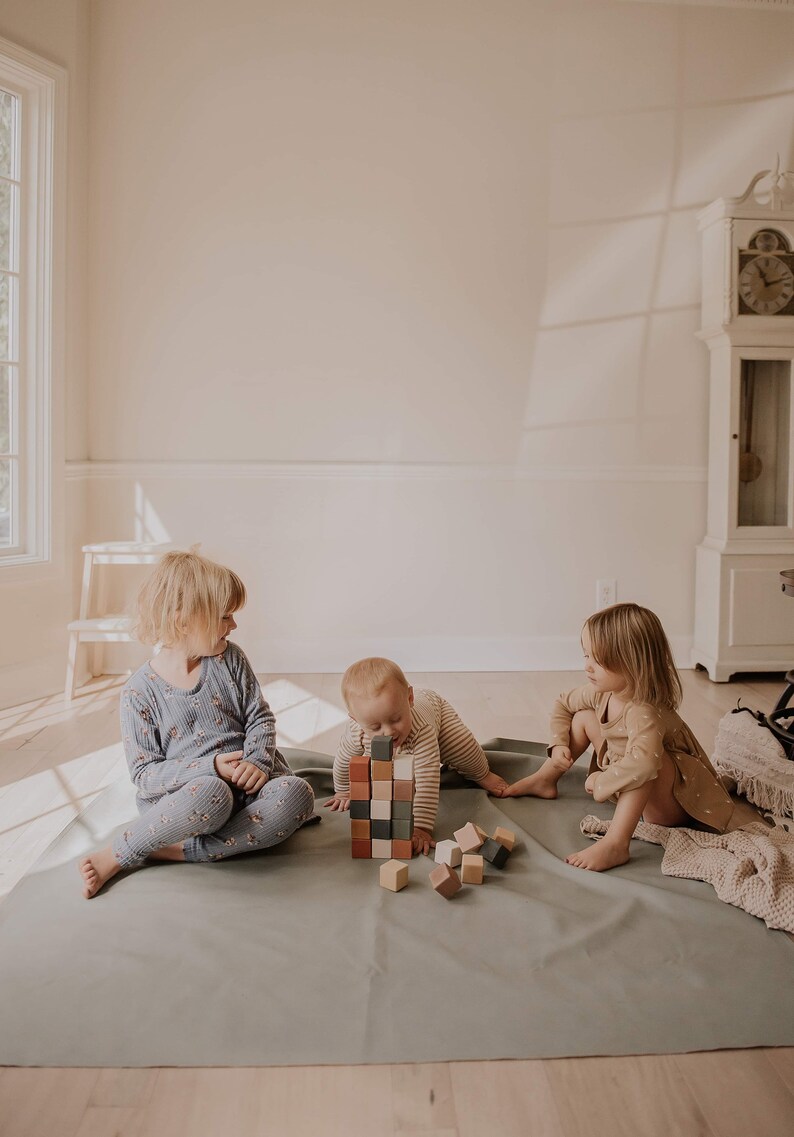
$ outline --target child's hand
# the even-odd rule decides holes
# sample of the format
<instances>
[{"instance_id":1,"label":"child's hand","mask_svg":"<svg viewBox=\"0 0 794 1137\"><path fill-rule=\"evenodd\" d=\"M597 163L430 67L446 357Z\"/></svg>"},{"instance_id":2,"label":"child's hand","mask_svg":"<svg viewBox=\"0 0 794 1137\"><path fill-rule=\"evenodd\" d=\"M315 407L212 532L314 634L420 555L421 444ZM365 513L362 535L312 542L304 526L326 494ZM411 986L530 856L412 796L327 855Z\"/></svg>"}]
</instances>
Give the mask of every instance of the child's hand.
<instances>
[{"instance_id":1,"label":"child's hand","mask_svg":"<svg viewBox=\"0 0 794 1137\"><path fill-rule=\"evenodd\" d=\"M550 755L551 760L556 767L564 772L568 770L573 763L572 753L569 747L561 745L555 745L552 749Z\"/></svg>"},{"instance_id":2,"label":"child's hand","mask_svg":"<svg viewBox=\"0 0 794 1137\"><path fill-rule=\"evenodd\" d=\"M586 780L585 784L585 788L588 793L592 795L594 792L594 783L598 772L594 770L594 772L590 774Z\"/></svg>"},{"instance_id":3,"label":"child's hand","mask_svg":"<svg viewBox=\"0 0 794 1137\"><path fill-rule=\"evenodd\" d=\"M219 777L226 782L231 783L233 778L234 773L238 766L243 754L243 750L217 755L214 761L216 771Z\"/></svg>"},{"instance_id":4,"label":"child's hand","mask_svg":"<svg viewBox=\"0 0 794 1137\"><path fill-rule=\"evenodd\" d=\"M431 849L435 847L435 842L432 838L431 834L420 828L415 828L412 837L412 854L429 854Z\"/></svg>"},{"instance_id":5,"label":"child's hand","mask_svg":"<svg viewBox=\"0 0 794 1137\"><path fill-rule=\"evenodd\" d=\"M323 804L325 808L331 808L332 811L347 811L350 807L350 798L349 793L341 792L337 792Z\"/></svg>"},{"instance_id":6,"label":"child's hand","mask_svg":"<svg viewBox=\"0 0 794 1137\"><path fill-rule=\"evenodd\" d=\"M231 783L249 795L257 794L268 781L268 774L262 771L251 762L244 760L238 762L235 770L230 779Z\"/></svg>"}]
</instances>

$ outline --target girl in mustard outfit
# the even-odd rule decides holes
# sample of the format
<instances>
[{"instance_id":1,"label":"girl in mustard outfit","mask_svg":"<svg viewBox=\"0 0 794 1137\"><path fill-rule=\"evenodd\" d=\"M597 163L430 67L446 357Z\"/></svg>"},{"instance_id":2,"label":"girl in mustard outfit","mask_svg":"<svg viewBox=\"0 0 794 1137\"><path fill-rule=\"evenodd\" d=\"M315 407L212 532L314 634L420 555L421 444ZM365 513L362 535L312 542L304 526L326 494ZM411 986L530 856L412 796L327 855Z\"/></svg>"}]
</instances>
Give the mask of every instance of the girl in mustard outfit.
<instances>
[{"instance_id":1,"label":"girl in mustard outfit","mask_svg":"<svg viewBox=\"0 0 794 1137\"><path fill-rule=\"evenodd\" d=\"M698 822L720 833L728 829L734 805L701 746L677 712L683 692L666 635L656 614L635 604L619 604L597 612L586 621L581 635L588 684L558 697L552 711L548 757L538 772L513 784L503 796L531 795L556 799L558 781L590 744L594 751L585 787L597 802L616 801L615 813L607 834L597 843L566 858L567 864L600 872L629 861L630 841L639 820L671 827Z\"/></svg>"}]
</instances>

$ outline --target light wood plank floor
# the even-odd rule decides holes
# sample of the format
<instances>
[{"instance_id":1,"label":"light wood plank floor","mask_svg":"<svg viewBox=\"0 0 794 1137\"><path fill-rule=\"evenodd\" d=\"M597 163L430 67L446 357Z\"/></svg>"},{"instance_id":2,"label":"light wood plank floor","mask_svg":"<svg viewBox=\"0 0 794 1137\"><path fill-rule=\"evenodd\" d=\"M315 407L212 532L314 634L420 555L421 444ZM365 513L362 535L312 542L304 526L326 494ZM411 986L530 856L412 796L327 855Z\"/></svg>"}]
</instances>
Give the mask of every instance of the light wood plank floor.
<instances>
[{"instance_id":1,"label":"light wood plank floor","mask_svg":"<svg viewBox=\"0 0 794 1137\"><path fill-rule=\"evenodd\" d=\"M294 1067L251 1069L0 1069L0 1137L213 1137L235 1133L295 1137L484 1137L588 1137L602 1130L614 1137L779 1137L794 1130L794 1052L794 1048L663 1056L357 1067ZM0 712L0 895L6 895L53 838L111 781L126 774L117 729L119 678L96 679L68 712L56 697ZM412 674L413 683L435 687L450 699L480 738L495 736L544 739L550 702L557 693L582 681L578 673ZM285 675L263 679L264 690L278 717L281 744L332 751L344 720L337 675ZM684 672L684 715L707 749L711 747L719 718L741 698L747 705L767 709L775 702L781 686L779 678L714 686L702 673Z\"/></svg>"}]
</instances>

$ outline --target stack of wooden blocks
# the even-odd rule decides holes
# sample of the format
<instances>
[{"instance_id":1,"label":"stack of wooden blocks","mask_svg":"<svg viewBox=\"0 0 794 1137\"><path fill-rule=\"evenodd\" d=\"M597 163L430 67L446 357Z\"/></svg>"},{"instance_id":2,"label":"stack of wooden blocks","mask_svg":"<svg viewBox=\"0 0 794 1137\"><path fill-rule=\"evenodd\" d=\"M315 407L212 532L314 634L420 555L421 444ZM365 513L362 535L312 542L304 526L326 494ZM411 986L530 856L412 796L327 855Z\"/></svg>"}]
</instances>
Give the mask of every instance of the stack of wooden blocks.
<instances>
[{"instance_id":1,"label":"stack of wooden blocks","mask_svg":"<svg viewBox=\"0 0 794 1137\"><path fill-rule=\"evenodd\" d=\"M378 859L396 858L410 860L412 852L414 781L413 758L409 755L393 754L393 738L387 736L374 736L370 748L371 760L365 756L351 758L349 766L350 792L351 848L353 858Z\"/></svg>"}]
</instances>

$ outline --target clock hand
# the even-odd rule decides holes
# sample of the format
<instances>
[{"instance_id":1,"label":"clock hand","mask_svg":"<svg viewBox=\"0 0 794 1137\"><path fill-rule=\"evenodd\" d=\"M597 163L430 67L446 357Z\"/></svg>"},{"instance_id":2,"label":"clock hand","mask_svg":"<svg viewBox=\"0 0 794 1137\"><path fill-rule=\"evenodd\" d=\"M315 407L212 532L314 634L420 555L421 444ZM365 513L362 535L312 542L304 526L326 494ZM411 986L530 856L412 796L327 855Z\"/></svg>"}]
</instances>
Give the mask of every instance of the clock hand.
<instances>
[{"instance_id":1,"label":"clock hand","mask_svg":"<svg viewBox=\"0 0 794 1137\"><path fill-rule=\"evenodd\" d=\"M765 279L765 286L769 287L776 284L781 283L788 278L780 277L769 280Z\"/></svg>"}]
</instances>

